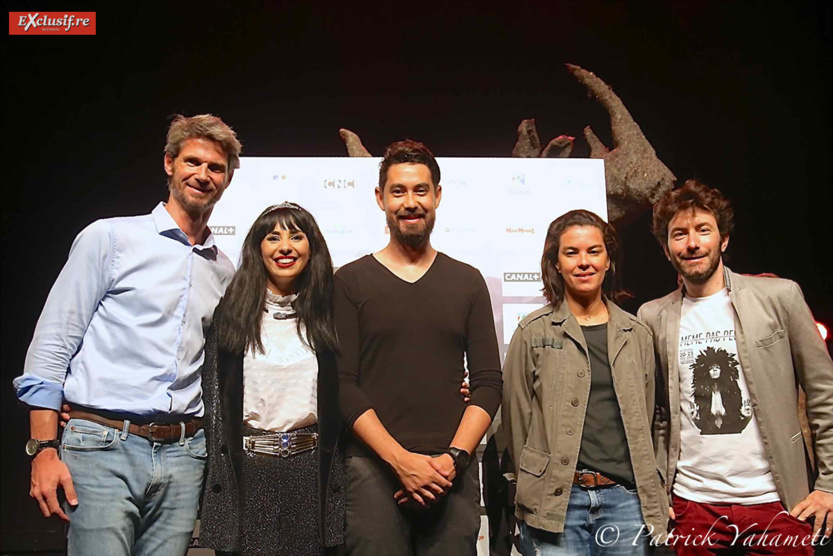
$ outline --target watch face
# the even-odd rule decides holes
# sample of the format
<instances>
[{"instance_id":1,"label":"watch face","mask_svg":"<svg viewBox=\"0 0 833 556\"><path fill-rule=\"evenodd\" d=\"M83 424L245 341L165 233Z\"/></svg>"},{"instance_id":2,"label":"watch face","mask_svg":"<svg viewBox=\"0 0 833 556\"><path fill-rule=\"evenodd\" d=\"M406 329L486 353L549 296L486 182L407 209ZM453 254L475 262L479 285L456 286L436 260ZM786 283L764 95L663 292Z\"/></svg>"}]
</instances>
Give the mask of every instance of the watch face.
<instances>
[{"instance_id":1,"label":"watch face","mask_svg":"<svg viewBox=\"0 0 833 556\"><path fill-rule=\"evenodd\" d=\"M32 456L36 455L39 451L40 443L37 439L29 439L26 444L25 449L27 455Z\"/></svg>"},{"instance_id":2,"label":"watch face","mask_svg":"<svg viewBox=\"0 0 833 556\"><path fill-rule=\"evenodd\" d=\"M467 467L469 462L470 455L464 450L456 448L451 448L449 451L454 461L455 465L458 469L462 469Z\"/></svg>"}]
</instances>

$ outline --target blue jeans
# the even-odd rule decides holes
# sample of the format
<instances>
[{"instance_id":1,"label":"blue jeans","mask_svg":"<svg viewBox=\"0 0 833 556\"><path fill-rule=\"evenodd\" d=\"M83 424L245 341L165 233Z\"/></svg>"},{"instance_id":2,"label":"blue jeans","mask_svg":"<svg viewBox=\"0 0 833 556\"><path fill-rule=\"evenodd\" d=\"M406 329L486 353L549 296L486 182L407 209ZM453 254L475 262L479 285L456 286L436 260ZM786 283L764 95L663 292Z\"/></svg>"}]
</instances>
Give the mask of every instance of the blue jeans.
<instances>
[{"instance_id":1,"label":"blue jeans","mask_svg":"<svg viewBox=\"0 0 833 556\"><path fill-rule=\"evenodd\" d=\"M525 556L583 556L644 555L647 551L647 538L641 530L644 523L637 493L619 485L590 489L586 489L574 484L571 489L563 533L553 533L530 527L524 522L520 522L521 544L521 553Z\"/></svg>"},{"instance_id":2,"label":"blue jeans","mask_svg":"<svg viewBox=\"0 0 833 556\"><path fill-rule=\"evenodd\" d=\"M61 457L71 472L79 503L74 509L65 503L65 510L70 520L68 532L68 555L183 556L187 551L195 524L205 465L206 449L204 430L199 430L194 437L168 443L152 442L145 438L86 420L72 419L67 424L62 438Z\"/></svg>"}]
</instances>

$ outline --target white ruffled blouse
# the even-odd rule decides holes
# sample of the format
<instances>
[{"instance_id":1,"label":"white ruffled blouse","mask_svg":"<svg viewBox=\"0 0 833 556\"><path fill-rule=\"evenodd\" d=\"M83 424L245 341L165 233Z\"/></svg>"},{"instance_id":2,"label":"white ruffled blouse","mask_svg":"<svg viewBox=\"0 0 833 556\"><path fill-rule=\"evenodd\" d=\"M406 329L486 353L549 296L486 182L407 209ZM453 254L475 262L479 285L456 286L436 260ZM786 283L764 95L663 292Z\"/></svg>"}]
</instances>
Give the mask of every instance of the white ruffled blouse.
<instances>
[{"instance_id":1,"label":"white ruffled blouse","mask_svg":"<svg viewBox=\"0 0 833 556\"><path fill-rule=\"evenodd\" d=\"M264 348L264 354L251 350L245 354L243 364L243 387L244 393L243 422L250 427L277 432L288 431L313 425L317 422L317 382L318 366L315 353L301 341L296 328L296 320L291 303L297 298L297 294L281 297L267 290L265 309L261 331ZM306 333L302 323L301 334Z\"/></svg>"}]
</instances>

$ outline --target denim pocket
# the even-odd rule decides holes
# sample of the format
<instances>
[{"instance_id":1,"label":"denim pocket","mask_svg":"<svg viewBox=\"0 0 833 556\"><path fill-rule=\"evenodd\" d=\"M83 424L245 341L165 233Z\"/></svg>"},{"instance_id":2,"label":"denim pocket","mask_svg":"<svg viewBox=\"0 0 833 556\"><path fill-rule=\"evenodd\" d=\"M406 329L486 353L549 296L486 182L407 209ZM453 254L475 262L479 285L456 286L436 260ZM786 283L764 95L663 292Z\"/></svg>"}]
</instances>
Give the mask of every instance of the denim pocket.
<instances>
[{"instance_id":1,"label":"denim pocket","mask_svg":"<svg viewBox=\"0 0 833 556\"><path fill-rule=\"evenodd\" d=\"M77 419L71 419L67 424L62 439L62 450L75 451L101 451L111 449L116 441L119 433L120 432L112 428L89 421Z\"/></svg>"},{"instance_id":2,"label":"denim pocket","mask_svg":"<svg viewBox=\"0 0 833 556\"><path fill-rule=\"evenodd\" d=\"M190 456L199 459L206 459L207 455L207 449L204 429L201 429L196 432L194 436L186 440L185 444L186 450Z\"/></svg>"},{"instance_id":3,"label":"denim pocket","mask_svg":"<svg viewBox=\"0 0 833 556\"><path fill-rule=\"evenodd\" d=\"M637 489L636 487L630 488L622 484L617 484L613 486L615 487L613 488L619 488L625 492L631 495L637 495Z\"/></svg>"}]
</instances>

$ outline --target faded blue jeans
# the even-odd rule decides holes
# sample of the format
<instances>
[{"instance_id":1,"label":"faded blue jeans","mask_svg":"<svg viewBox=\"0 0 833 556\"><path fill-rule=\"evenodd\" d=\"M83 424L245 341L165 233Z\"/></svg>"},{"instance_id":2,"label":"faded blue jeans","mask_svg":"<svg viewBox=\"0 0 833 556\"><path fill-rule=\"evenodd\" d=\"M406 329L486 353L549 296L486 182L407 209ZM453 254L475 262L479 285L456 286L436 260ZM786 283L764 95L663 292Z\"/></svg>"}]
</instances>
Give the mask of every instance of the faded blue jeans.
<instances>
[{"instance_id":1,"label":"faded blue jeans","mask_svg":"<svg viewBox=\"0 0 833 556\"><path fill-rule=\"evenodd\" d=\"M65 510L70 520L68 535L68 555L183 556L187 551L195 524L204 473L206 450L204 431L200 430L193 437L167 443L160 443L86 420L72 419L67 423L62 439L61 457L71 472L79 503L74 509L65 503Z\"/></svg>"},{"instance_id":2,"label":"faded blue jeans","mask_svg":"<svg viewBox=\"0 0 833 556\"><path fill-rule=\"evenodd\" d=\"M524 522L520 522L521 552L524 556L599 556L628 555L641 556L647 553L648 537L644 535L642 528L644 522L636 490L629 490L620 485L586 489L574 484L571 489L563 533L553 533L530 527Z\"/></svg>"}]
</instances>

